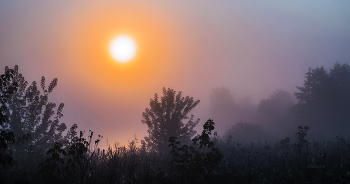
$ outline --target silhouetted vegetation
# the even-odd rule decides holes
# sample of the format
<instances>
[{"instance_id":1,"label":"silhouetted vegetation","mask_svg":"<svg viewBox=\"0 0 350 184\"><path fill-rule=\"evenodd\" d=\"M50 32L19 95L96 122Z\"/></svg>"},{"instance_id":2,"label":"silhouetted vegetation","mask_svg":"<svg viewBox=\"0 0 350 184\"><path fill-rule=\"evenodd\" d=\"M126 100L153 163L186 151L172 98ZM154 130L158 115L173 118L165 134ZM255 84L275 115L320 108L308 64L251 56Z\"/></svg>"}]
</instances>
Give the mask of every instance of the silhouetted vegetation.
<instances>
[{"instance_id":1,"label":"silhouetted vegetation","mask_svg":"<svg viewBox=\"0 0 350 184\"><path fill-rule=\"evenodd\" d=\"M167 90L163 87L163 95L160 102L157 94L155 94L154 99L151 99L150 104L150 109L146 108L145 112L142 114L143 118L142 123L147 124L149 136L144 138L148 148L149 149L157 152L162 151L167 151L168 145L167 140L172 136L176 136L180 140L187 143L196 132L193 128L198 124L199 120L193 121L193 115L189 118L188 114L199 102L200 100L194 101L192 97L187 96L182 98L181 90L176 96L176 91L170 88ZM186 125L183 120L189 119Z\"/></svg>"},{"instance_id":2,"label":"silhouetted vegetation","mask_svg":"<svg viewBox=\"0 0 350 184\"><path fill-rule=\"evenodd\" d=\"M222 158L222 154L220 153L219 149L214 147L214 142L211 141L209 135L211 135L211 131L214 130L214 122L209 119L203 126L203 130L201 135L195 136L192 140L192 145L187 145L185 144L180 147L179 146L181 143L177 141L177 137L170 136L169 140L170 144L168 145L172 148L171 152L172 158L171 162L174 163L176 170L174 177L180 179L176 182L185 183L214 183L215 179L218 175L217 169L219 165Z\"/></svg>"},{"instance_id":3,"label":"silhouetted vegetation","mask_svg":"<svg viewBox=\"0 0 350 184\"><path fill-rule=\"evenodd\" d=\"M115 144L101 150L98 145L103 136L99 135L94 138L94 132L90 130L86 136L85 131L78 131L78 124L73 124L67 132L65 123L59 123L59 119L63 116L63 103L55 110L56 105L48 101L48 95L58 83L55 78L46 89L45 78L41 78L40 91L35 81L29 86L20 73L17 66L13 69L5 68L5 72L0 79L1 120L0 149L0 183L138 183L142 184L153 183L265 183L350 183L350 142L348 128L350 104L350 68L347 64L341 65L336 63L329 73L323 67L309 70L303 87L298 87L299 92L295 93L298 103L294 103L292 95L285 90L277 90L266 99L262 99L255 109L249 105L249 98L238 103L234 102L230 91L224 87L214 89L211 98L211 112L216 116L223 112L232 113L223 118L230 126L221 138L216 132L212 134L215 123L211 118L205 122L201 134L197 135L193 128L199 123L199 119L195 121L187 115L200 101L187 96L182 98L182 93L163 88L163 97L159 98L157 93L150 102L150 106L142 114L142 123L147 124L149 136L140 142L135 138L126 146ZM330 139L309 139L311 131L325 133L326 129L334 136ZM251 118L240 121L235 120L246 117L238 115L243 112L251 112ZM342 128L341 134L335 135Z\"/></svg>"},{"instance_id":4,"label":"silhouetted vegetation","mask_svg":"<svg viewBox=\"0 0 350 184\"><path fill-rule=\"evenodd\" d=\"M305 77L306 79L303 87L296 87L300 91L295 93L295 95L298 101L294 108L295 112L299 113L300 117L300 121L311 126L317 126L322 131L327 131L328 134L336 135L336 133L348 133L348 131L343 131L350 128L349 124L350 118L350 112L349 114L350 106L350 68L348 64L341 65L337 62L332 69L328 72L323 67L312 69L310 67Z\"/></svg>"},{"instance_id":5,"label":"silhouetted vegetation","mask_svg":"<svg viewBox=\"0 0 350 184\"><path fill-rule=\"evenodd\" d=\"M15 82L10 80L12 79L15 72L13 69L9 69L7 66L5 69L5 74L1 75L0 78L0 101L1 105L0 110L0 124L1 128L0 137L0 163L1 167L5 167L5 168L12 165L12 159L13 161L12 155L9 154L8 149L9 145L7 144L14 143L15 141L15 137L12 131L10 131L4 128L4 123L9 122L8 117L3 112L8 110L8 109L6 104L11 94L12 94L17 90L18 84Z\"/></svg>"}]
</instances>

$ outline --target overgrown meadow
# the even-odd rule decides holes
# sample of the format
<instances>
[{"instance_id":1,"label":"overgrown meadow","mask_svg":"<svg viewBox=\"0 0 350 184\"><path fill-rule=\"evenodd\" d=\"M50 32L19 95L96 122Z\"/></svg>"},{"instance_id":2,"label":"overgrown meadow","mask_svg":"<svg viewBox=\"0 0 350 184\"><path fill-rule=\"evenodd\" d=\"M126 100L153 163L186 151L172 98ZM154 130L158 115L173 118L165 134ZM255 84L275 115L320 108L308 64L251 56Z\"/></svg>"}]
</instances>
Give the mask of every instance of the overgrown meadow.
<instances>
[{"instance_id":1,"label":"overgrown meadow","mask_svg":"<svg viewBox=\"0 0 350 184\"><path fill-rule=\"evenodd\" d=\"M306 73L304 86L296 88L300 91L294 94L298 102L293 104L292 95L282 90L277 91L269 97L260 101L257 107L250 109L235 102L226 88L215 88L211 97L211 114L213 118L203 122L194 119L189 113L199 102L188 96L183 97L181 92L177 92L171 89L163 89L163 96L159 98L157 94L150 102L150 106L142 114L142 122L148 126L148 136L141 140L135 139L125 146L114 144L105 149L99 149L99 143L104 139L102 135L95 135L93 131L79 130L77 123L68 127L59 121L63 114L63 104L57 105L49 101L48 97L57 84L56 78L47 87L44 76L38 85L35 81L30 85L18 71L18 65L13 69L5 68L5 74L1 75L0 92L1 97L0 172L0 183L151 183L280 183L350 183L350 140L348 136L350 115L350 68L347 64L341 65L337 63L328 73L323 67L310 70ZM224 135L218 135L215 131L215 123L229 120L234 122ZM193 131L195 126L203 127L202 132ZM221 113L227 111L229 115Z\"/></svg>"}]
</instances>

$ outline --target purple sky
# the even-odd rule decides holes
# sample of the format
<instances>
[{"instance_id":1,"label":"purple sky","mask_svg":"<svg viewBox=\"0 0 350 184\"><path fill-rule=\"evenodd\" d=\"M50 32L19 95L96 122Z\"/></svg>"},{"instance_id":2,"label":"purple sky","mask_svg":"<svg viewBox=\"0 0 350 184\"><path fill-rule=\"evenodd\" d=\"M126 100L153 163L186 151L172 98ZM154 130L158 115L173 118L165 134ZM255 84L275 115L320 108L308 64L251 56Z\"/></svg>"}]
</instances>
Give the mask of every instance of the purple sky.
<instances>
[{"instance_id":1,"label":"purple sky","mask_svg":"<svg viewBox=\"0 0 350 184\"><path fill-rule=\"evenodd\" d=\"M309 67L323 66L328 69L336 62L347 63L350 57L350 1L341 0L337 1L233 1L229 0L213 1L164 1L160 0L132 1L103 0L99 1L0 1L0 67L10 66L19 65L20 71L29 82L40 81L42 75L51 80L58 77L58 85L49 97L50 101L65 104L62 121L69 127L74 123L78 123L79 129L92 130L105 137L101 145L106 145L107 138L111 144L117 142L124 144L135 135L140 139L147 135L147 126L141 123L142 113L149 105L149 100L156 93L161 94L163 87L174 89L202 101L191 113L201 119L198 131L209 116L209 95L214 87L227 86L234 96L235 102L246 96L252 97L253 103L257 103L277 89L284 89L292 93L296 90L295 86L303 85L304 75ZM112 61L108 54L108 44L111 39L121 33L134 37L139 49L135 60L123 66ZM220 131L226 128L216 122Z\"/></svg>"}]
</instances>

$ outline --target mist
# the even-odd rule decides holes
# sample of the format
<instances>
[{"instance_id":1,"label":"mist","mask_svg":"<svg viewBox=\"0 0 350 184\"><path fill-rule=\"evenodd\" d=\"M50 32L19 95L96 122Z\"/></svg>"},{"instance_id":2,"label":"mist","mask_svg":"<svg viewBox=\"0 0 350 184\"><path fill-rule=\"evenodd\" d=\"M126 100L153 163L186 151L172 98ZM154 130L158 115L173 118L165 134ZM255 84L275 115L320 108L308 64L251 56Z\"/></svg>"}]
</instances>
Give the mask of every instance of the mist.
<instances>
[{"instance_id":1,"label":"mist","mask_svg":"<svg viewBox=\"0 0 350 184\"><path fill-rule=\"evenodd\" d=\"M63 120L68 124L78 123L85 129L93 129L103 134L111 140L125 143L136 134L140 139L146 135L145 128L141 123L141 113L149 104L149 99L156 93L160 93L163 87L180 91L202 101L192 113L203 120L209 119L209 96L214 88L224 86L231 90L236 102L246 97L251 98L252 104L257 105L261 99L266 98L276 90L285 90L293 94L297 86L303 85L304 75L309 67L323 66L330 69L335 62L346 63L350 55L347 51L350 46L347 5L339 3L315 2L269 2L243 3L226 1L197 3L152 1L146 2L133 1L75 2L35 2L24 1L20 3L2 2L1 11L1 63L3 67L18 65L28 81L39 81L42 75L50 79L59 78L57 93L52 94L52 101L66 103ZM139 49L145 52L139 62L151 66L145 70L136 67L125 70L116 66L106 54L108 39L118 31L130 32L139 37ZM228 126L217 122L218 129L224 129ZM139 12L137 17L133 11ZM142 26L141 21L147 23ZM142 72L139 76L132 76ZM145 31L140 31L141 26ZM144 38L152 38L152 41Z\"/></svg>"},{"instance_id":2,"label":"mist","mask_svg":"<svg viewBox=\"0 0 350 184\"><path fill-rule=\"evenodd\" d=\"M29 86L36 80L38 87L43 75L46 80L46 88L56 77L58 82L48 96L48 102L56 103L55 114L60 103L64 104L59 122L65 124L67 128L61 134L66 135L72 126L77 125L77 130L93 131L95 135L103 136L98 144L101 149L106 149L112 145L128 145L137 138L136 146L142 146L142 140L149 136L150 126L142 122L143 116L156 94L162 98L164 89L174 91L199 102L185 116L200 120L193 129L197 132L191 138L202 132L204 124L210 119L216 124L210 137L216 140L216 146L229 141L243 144L286 141L288 137L295 141L296 132L307 132L308 141L326 141L338 136L348 137L348 103L347 87L337 87L348 85L348 66L350 55L350 17L348 1L330 2L326 1L290 2L261 1L257 2L213 1L161 1L157 0L141 1L112 0L94 1L56 1L44 2L36 0L16 2L0 2L0 68L14 69L16 65ZM118 34L127 34L133 38L137 46L137 53L133 60L123 65L114 61L108 52L108 44ZM322 75L326 82L320 79L321 87L308 93L317 95L317 102L307 96L302 87L308 88L306 81L312 81ZM185 119L181 123L185 123L190 119ZM9 111L10 119L13 111Z\"/></svg>"}]
</instances>

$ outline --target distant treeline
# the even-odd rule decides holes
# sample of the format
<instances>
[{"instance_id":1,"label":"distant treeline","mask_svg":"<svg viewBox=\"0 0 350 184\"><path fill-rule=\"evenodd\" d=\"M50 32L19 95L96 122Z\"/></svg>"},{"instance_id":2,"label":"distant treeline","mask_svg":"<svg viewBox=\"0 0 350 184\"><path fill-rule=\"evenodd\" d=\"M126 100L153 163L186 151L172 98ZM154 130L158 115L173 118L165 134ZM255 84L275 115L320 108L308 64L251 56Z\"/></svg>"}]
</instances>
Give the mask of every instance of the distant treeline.
<instances>
[{"instance_id":1,"label":"distant treeline","mask_svg":"<svg viewBox=\"0 0 350 184\"><path fill-rule=\"evenodd\" d=\"M210 98L212 119L207 120L203 125L203 130L199 135L193 128L199 124L199 119L195 120L193 115L188 116L190 112L200 101L188 96L183 97L181 91L177 92L172 89L163 89L163 97L156 95L150 101L150 105L142 114L142 122L148 126L148 136L139 142L136 138L126 146L114 145L105 150L101 150L98 145L103 136L94 136L93 131L78 131L78 125L74 124L66 132L67 126L59 121L63 114L64 103L57 105L48 100L49 95L57 85L59 80L55 79L46 87L46 80L43 76L40 83L32 82L29 86L16 65L13 69L5 68L5 72L0 78L0 183L162 183L309 183L350 183L350 159L349 155L350 145L349 133L350 111L350 67L346 64L336 63L329 72L322 67L308 70L305 77L304 85L294 94L297 102L293 100L293 95L283 90L278 90L266 99L261 100L256 109L249 105L249 98L236 103L227 87L215 88ZM222 137L215 132L215 123L225 122L231 123L231 127ZM313 131L332 136L332 139L308 139L308 133Z\"/></svg>"}]
</instances>

